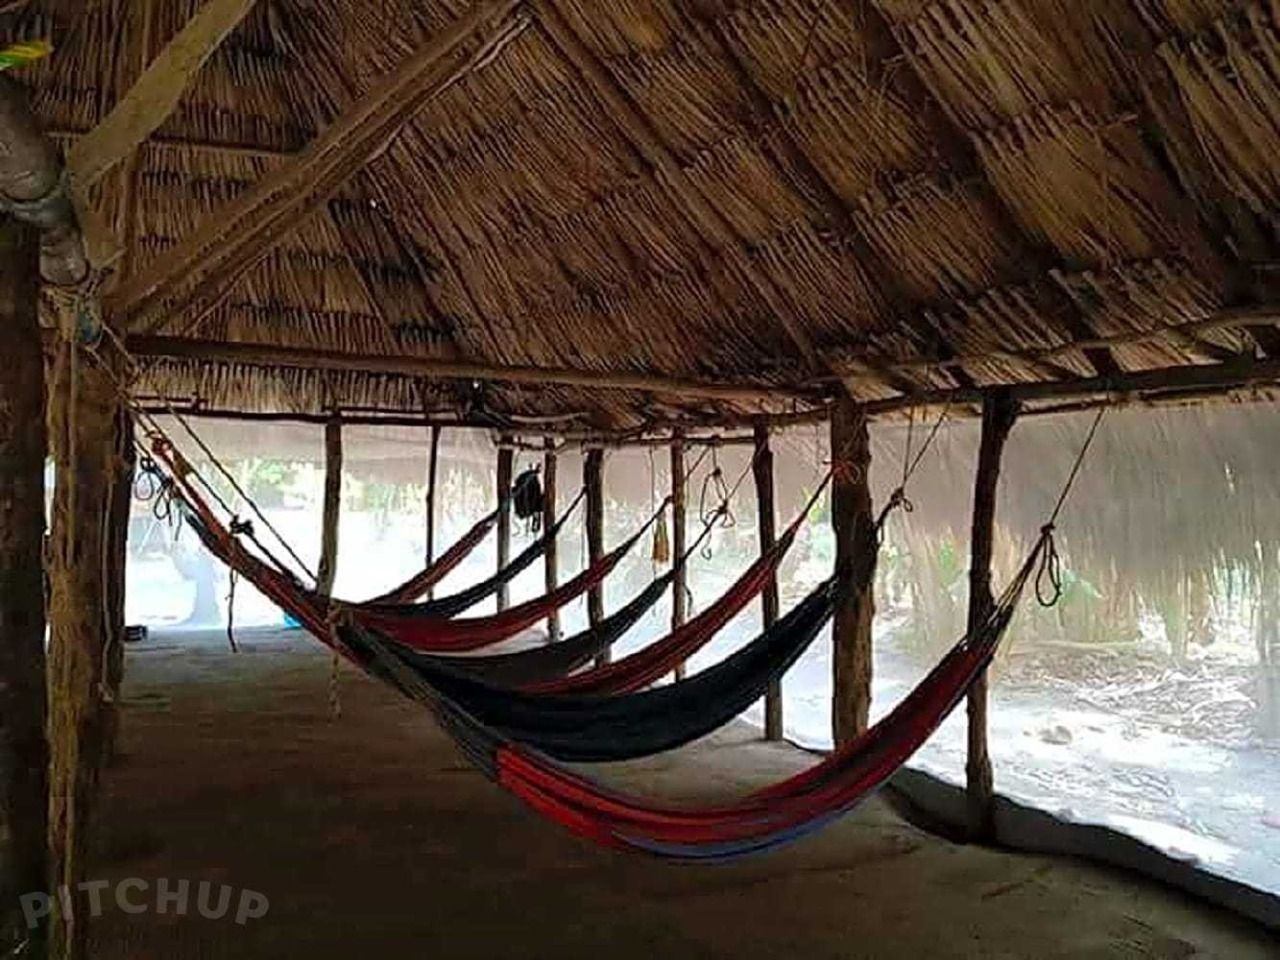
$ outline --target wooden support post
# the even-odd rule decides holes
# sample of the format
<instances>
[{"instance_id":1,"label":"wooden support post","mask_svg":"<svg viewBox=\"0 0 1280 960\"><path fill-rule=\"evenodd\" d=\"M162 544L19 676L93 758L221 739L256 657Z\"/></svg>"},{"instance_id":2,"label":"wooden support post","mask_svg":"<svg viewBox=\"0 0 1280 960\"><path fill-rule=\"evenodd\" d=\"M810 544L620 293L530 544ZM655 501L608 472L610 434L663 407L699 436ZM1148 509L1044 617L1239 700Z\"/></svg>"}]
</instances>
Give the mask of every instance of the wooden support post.
<instances>
[{"instance_id":1,"label":"wooden support post","mask_svg":"<svg viewBox=\"0 0 1280 960\"><path fill-rule=\"evenodd\" d=\"M549 531L556 521L557 511L557 487L558 459L555 450L555 442L551 437L545 440L546 451L544 455L543 474L544 505L543 510L543 531ZM558 538L551 538L548 542L544 555L545 571L545 589L547 593L553 592L559 586ZM547 626L547 634L548 642L557 642L563 638L559 610L554 610L548 615Z\"/></svg>"},{"instance_id":2,"label":"wooden support post","mask_svg":"<svg viewBox=\"0 0 1280 960\"><path fill-rule=\"evenodd\" d=\"M776 543L776 523L774 463L767 423L757 422L754 428L755 447L753 469L756 491L760 545L762 553L770 551ZM776 742L784 739L781 679L769 686L765 701L765 739ZM771 577L762 594L762 606L763 624L766 629L775 624L779 617L780 603L777 575Z\"/></svg>"},{"instance_id":3,"label":"wooden support post","mask_svg":"<svg viewBox=\"0 0 1280 960\"><path fill-rule=\"evenodd\" d=\"M871 456L868 425L864 410L848 398L839 397L832 408L831 445L834 474L832 493L832 520L836 538L837 603L834 619L834 683L833 732L836 745L845 744L868 729L871 701L872 657L872 629L874 614L874 586L878 549L869 479Z\"/></svg>"},{"instance_id":4,"label":"wooden support post","mask_svg":"<svg viewBox=\"0 0 1280 960\"><path fill-rule=\"evenodd\" d=\"M439 456L442 428L437 425L431 427L431 433L426 496L426 533L425 564L430 565L435 559L436 529L436 505L438 477ZM434 585L427 589L427 599L434 598Z\"/></svg>"},{"instance_id":5,"label":"wooden support post","mask_svg":"<svg viewBox=\"0 0 1280 960\"><path fill-rule=\"evenodd\" d=\"M325 468L321 550L317 574L318 584L317 591L324 596L331 596L336 578L338 560L343 461L342 421L336 416L330 419L325 428Z\"/></svg>"},{"instance_id":6,"label":"wooden support post","mask_svg":"<svg viewBox=\"0 0 1280 960\"><path fill-rule=\"evenodd\" d=\"M43 574L45 428L44 424L44 364L38 324L39 250L37 237L30 227L11 222L0 226L0 356L5 357L5 373L0 378L0 956L18 955L20 945L31 937L17 900L23 893L46 890L46 824L48 751L45 736L46 704L44 631L45 605Z\"/></svg>"},{"instance_id":7,"label":"wooden support post","mask_svg":"<svg viewBox=\"0 0 1280 960\"><path fill-rule=\"evenodd\" d=\"M587 451L584 463L584 481L587 491L587 505L586 530L589 564L596 564L604 555L603 536L604 520L603 467L604 450L596 448ZM588 609L589 623L592 628L597 627L604 619L603 585L597 585L588 592ZM598 666L607 665L611 659L609 651L605 650L595 661Z\"/></svg>"},{"instance_id":8,"label":"wooden support post","mask_svg":"<svg viewBox=\"0 0 1280 960\"><path fill-rule=\"evenodd\" d=\"M107 371L105 361L67 343L58 350L49 391L49 432L56 474L52 531L48 555L50 591L49 610L49 845L51 889L71 889L70 909L61 911L50 927L50 956L58 960L80 960L87 955L91 907L80 885L87 880L86 866L96 825L94 810L100 775L106 757L107 697L106 651L109 646L110 597L102 566L108 548L106 519L111 515L112 486L116 473L120 405L115 381L118 371Z\"/></svg>"},{"instance_id":9,"label":"wooden support post","mask_svg":"<svg viewBox=\"0 0 1280 960\"><path fill-rule=\"evenodd\" d=\"M106 762L111 763L118 755L119 699L124 674L126 621L125 612L129 525L136 460L133 421L126 411L121 408L117 436L117 447L110 500L110 513L107 524L108 556L106 571L111 633L106 654L106 698L104 717Z\"/></svg>"},{"instance_id":10,"label":"wooden support post","mask_svg":"<svg viewBox=\"0 0 1280 960\"><path fill-rule=\"evenodd\" d=\"M505 445L498 450L496 485L498 502L509 496L512 488L514 467L514 451L511 446ZM510 562L512 529L512 509L500 513L497 528L497 568L500 572ZM497 607L499 611L506 610L510 604L510 596L509 585L504 583L499 588L497 594ZM512 443L512 437L502 437L502 443L508 444Z\"/></svg>"},{"instance_id":11,"label":"wooden support post","mask_svg":"<svg viewBox=\"0 0 1280 960\"><path fill-rule=\"evenodd\" d=\"M677 430L671 444L672 517L673 530L672 537L672 561L677 563L687 550L687 480L685 458L685 438L683 432ZM672 585L673 595L671 624L673 631L685 623L688 616L688 579L687 568L682 568L677 572ZM675 675L677 680L683 679L686 672L686 664L677 664Z\"/></svg>"},{"instance_id":12,"label":"wooden support post","mask_svg":"<svg viewBox=\"0 0 1280 960\"><path fill-rule=\"evenodd\" d=\"M992 562L997 491L1004 446L1018 414L1017 404L1007 393L997 392L984 401L981 439L976 477L971 537L971 558L969 584L968 630L973 633L989 618L994 607L992 584ZM968 697L967 819L969 839L976 842L991 842L995 839L993 774L988 745L988 681L985 672L972 687Z\"/></svg>"}]
</instances>

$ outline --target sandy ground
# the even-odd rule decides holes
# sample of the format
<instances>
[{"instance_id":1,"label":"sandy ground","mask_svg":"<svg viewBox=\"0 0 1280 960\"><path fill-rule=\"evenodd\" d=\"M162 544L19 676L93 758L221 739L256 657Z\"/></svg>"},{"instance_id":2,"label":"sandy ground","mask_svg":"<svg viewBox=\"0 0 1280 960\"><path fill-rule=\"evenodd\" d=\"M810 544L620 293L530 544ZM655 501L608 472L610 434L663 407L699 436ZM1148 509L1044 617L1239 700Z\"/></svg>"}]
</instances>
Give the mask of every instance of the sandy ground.
<instances>
[{"instance_id":1,"label":"sandy ground","mask_svg":"<svg viewBox=\"0 0 1280 960\"><path fill-rule=\"evenodd\" d=\"M232 657L220 637L155 638L130 650L122 761L108 778L97 880L188 880L232 887L255 890L271 901L267 917L246 924L148 911L130 916L111 905L94 925L95 958L439 957L458 958L800 957L811 958L1277 958L1280 945L1261 929L1143 881L1086 864L953 846L906 825L879 801L788 851L730 866L688 867L600 851L540 820L468 767L420 709L348 671L342 675L342 719L329 718L329 659L301 634L243 637L244 653ZM744 726L682 752L606 770L607 779L626 790L691 799L732 796L785 775L813 761L798 749L749 742Z\"/></svg>"}]
</instances>

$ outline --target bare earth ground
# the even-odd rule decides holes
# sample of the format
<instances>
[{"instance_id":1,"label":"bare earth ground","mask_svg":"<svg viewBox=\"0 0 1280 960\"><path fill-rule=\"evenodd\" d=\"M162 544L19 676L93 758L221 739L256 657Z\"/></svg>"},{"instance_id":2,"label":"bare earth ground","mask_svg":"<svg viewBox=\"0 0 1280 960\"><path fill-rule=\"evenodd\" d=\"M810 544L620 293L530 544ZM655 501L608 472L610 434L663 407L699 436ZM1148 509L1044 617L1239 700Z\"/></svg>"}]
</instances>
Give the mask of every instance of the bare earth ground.
<instances>
[{"instance_id":1,"label":"bare earth ground","mask_svg":"<svg viewBox=\"0 0 1280 960\"><path fill-rule=\"evenodd\" d=\"M267 917L240 927L233 919L123 914L112 906L94 926L97 958L417 958L765 958L1243 958L1280 958L1280 944L1259 928L1140 880L1087 864L953 846L904 824L880 800L788 851L730 866L683 867L595 849L534 816L471 769L420 709L344 670L341 720L328 716L329 660L303 634L244 635L242 654L231 656L220 637L155 638L131 650L125 699L124 760L109 776L97 880L186 878L260 891L271 900ZM795 749L746 742L745 726L673 755L608 769L607 778L624 789L693 800L739 794L802 768L813 758Z\"/></svg>"}]
</instances>

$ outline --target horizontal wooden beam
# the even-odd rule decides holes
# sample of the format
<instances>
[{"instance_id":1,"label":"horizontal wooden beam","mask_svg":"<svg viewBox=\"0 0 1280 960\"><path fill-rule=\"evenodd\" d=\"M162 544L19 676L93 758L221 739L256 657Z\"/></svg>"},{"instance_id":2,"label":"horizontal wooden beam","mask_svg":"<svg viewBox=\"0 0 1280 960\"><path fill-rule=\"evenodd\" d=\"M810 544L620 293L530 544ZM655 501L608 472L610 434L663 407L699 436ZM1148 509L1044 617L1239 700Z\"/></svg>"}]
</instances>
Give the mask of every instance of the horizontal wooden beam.
<instances>
[{"instance_id":1,"label":"horizontal wooden beam","mask_svg":"<svg viewBox=\"0 0 1280 960\"><path fill-rule=\"evenodd\" d=\"M818 403L819 395L780 388L723 384L645 374L527 366L508 366L414 357L358 354L326 350L134 334L127 339L127 347L134 356L245 364L256 366L404 375L417 378L489 381L545 386L552 384L596 389L631 390L682 397L752 404L798 400Z\"/></svg>"},{"instance_id":2,"label":"horizontal wooden beam","mask_svg":"<svg viewBox=\"0 0 1280 960\"><path fill-rule=\"evenodd\" d=\"M916 360L884 365L882 369L900 373L914 373L945 369L995 360L1037 365L1092 349L1120 347L1172 340L1191 346L1189 339L1218 330L1250 327L1255 325L1280 323L1280 305L1266 304L1224 310L1195 321L1068 342L1051 347L1028 350L991 349L931 360ZM845 360L833 358L837 364L858 362L860 358L851 356Z\"/></svg>"},{"instance_id":3,"label":"horizontal wooden beam","mask_svg":"<svg viewBox=\"0 0 1280 960\"><path fill-rule=\"evenodd\" d=\"M143 412L152 417L167 417L176 414L185 419L201 419L256 423L288 423L325 425L336 419L344 426L378 426L431 428L435 426L456 428L481 427L479 423L469 422L452 415L359 414L353 413L313 413L278 411L244 411L178 404L144 403L140 405Z\"/></svg>"},{"instance_id":4,"label":"horizontal wooden beam","mask_svg":"<svg viewBox=\"0 0 1280 960\"><path fill-rule=\"evenodd\" d=\"M227 295L233 285L282 238L335 193L357 171L382 152L401 129L427 104L472 70L482 67L525 23L518 11L520 0L477 0L468 12L405 58L392 73L382 78L293 159L282 164L239 197L216 212L142 273L127 279L105 299L105 310L121 328L142 331L153 329L157 317L178 317L195 326Z\"/></svg>"},{"instance_id":5,"label":"horizontal wooden beam","mask_svg":"<svg viewBox=\"0 0 1280 960\"><path fill-rule=\"evenodd\" d=\"M1280 381L1280 360L1242 358L1219 364L1170 367L1112 375L1051 382L1022 383L1002 386L1013 399L1026 402L1114 394L1218 388L1236 388ZM901 411L913 407L938 406L980 402L997 387L925 391L911 397L903 397L869 402L864 406L868 416L872 416Z\"/></svg>"}]
</instances>

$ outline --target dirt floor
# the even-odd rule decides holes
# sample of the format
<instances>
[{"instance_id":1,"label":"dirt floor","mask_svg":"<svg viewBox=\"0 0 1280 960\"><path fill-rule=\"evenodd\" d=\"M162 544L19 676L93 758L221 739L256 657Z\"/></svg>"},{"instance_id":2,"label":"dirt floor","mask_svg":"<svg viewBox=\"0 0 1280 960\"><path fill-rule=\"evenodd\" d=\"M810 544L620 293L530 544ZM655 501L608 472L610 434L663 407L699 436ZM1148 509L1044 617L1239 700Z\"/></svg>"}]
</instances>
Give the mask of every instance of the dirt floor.
<instances>
[{"instance_id":1,"label":"dirt floor","mask_svg":"<svg viewBox=\"0 0 1280 960\"><path fill-rule=\"evenodd\" d=\"M330 719L329 659L301 634L242 636L243 653L233 657L218 636L153 639L129 652L122 761L109 777L103 827L105 844L94 879L147 881L150 893L134 888L132 902L153 905L158 878L225 885L235 891L229 916L216 920L147 911L129 916L111 904L93 927L97 958L451 958L819 958L1273 958L1280 956L1280 945L1261 929L1143 881L1080 863L954 846L904 824L880 801L787 851L731 866L683 867L595 849L538 819L467 766L421 710L346 670L341 677L341 719ZM628 790L691 799L731 796L786 775L813 761L799 750L747 742L745 726L677 754L606 770L609 781ZM260 892L271 902L265 918L237 925L232 914L244 889Z\"/></svg>"}]
</instances>

